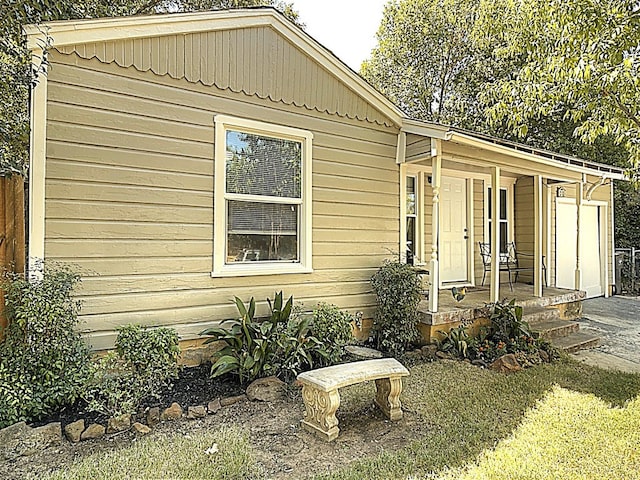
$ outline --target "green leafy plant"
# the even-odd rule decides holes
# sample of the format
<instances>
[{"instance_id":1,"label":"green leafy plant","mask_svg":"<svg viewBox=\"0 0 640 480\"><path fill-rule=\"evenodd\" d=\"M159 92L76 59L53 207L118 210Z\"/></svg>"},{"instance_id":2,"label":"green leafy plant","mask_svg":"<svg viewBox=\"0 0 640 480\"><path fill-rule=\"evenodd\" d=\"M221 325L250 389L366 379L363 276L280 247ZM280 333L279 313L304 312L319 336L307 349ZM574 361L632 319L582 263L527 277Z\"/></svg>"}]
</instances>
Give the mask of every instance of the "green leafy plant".
<instances>
[{"instance_id":1,"label":"green leafy plant","mask_svg":"<svg viewBox=\"0 0 640 480\"><path fill-rule=\"evenodd\" d=\"M532 337L531 331L529 326L522 318L523 311L522 307L515 304L515 298L507 303L494 303L490 317L491 325L491 334L499 339L506 340L516 338L522 335Z\"/></svg>"},{"instance_id":2,"label":"green leafy plant","mask_svg":"<svg viewBox=\"0 0 640 480\"><path fill-rule=\"evenodd\" d=\"M211 336L205 343L221 341L226 344L219 352L211 370L212 378L228 373L233 373L239 376L242 383L264 376L275 375L285 376L294 375L305 367L312 367L314 354L323 355L322 342L310 335L308 321L292 314L293 300L292 296L285 302L283 298L283 292L278 292L273 301L267 299L270 311L269 317L262 319L256 318L256 302L252 296L247 306L240 298L235 297L234 301L240 318L223 321L220 326L208 328L199 334Z\"/></svg>"},{"instance_id":3,"label":"green leafy plant","mask_svg":"<svg viewBox=\"0 0 640 480\"><path fill-rule=\"evenodd\" d=\"M172 328L147 328L137 325L128 325L119 328L114 351L93 362L91 370L91 379L82 395L87 402L90 410L97 411L114 417L122 414L133 413L144 398L157 396L162 389L178 376L179 339L177 333Z\"/></svg>"},{"instance_id":4,"label":"green leafy plant","mask_svg":"<svg viewBox=\"0 0 640 480\"><path fill-rule=\"evenodd\" d=\"M375 341L378 348L393 355L401 355L413 343L419 339L419 333L416 326L418 321L418 308L421 298L421 281L419 275L413 267L399 261L391 261L387 260L372 278L372 284L377 300L377 307L373 332Z\"/></svg>"},{"instance_id":5,"label":"green leafy plant","mask_svg":"<svg viewBox=\"0 0 640 480\"><path fill-rule=\"evenodd\" d=\"M485 362L490 362L503 355L510 353L516 354L520 360L530 363L541 363L558 357L557 351L547 342L538 338L532 333L528 324L522 320L522 307L515 304L515 299L508 302L496 303L491 305L490 326L482 328L478 336L469 340L468 349L468 357L474 360L481 360Z\"/></svg>"},{"instance_id":6,"label":"green leafy plant","mask_svg":"<svg viewBox=\"0 0 640 480\"><path fill-rule=\"evenodd\" d=\"M317 360L320 365L330 365L338 363L342 358L344 350L344 346L353 340L353 324L356 320L355 316L348 312L341 310L336 306L325 303L319 303L313 311L312 330L313 336L323 342L326 356L318 356Z\"/></svg>"},{"instance_id":7,"label":"green leafy plant","mask_svg":"<svg viewBox=\"0 0 640 480\"><path fill-rule=\"evenodd\" d=\"M277 375L282 377L286 380L293 380L303 370L313 367L315 361L319 360L322 363L326 363L327 354L326 349L326 344L311 334L309 318L297 317L290 320L284 330L280 329L276 330L275 341L276 345L274 358L272 362L274 369L278 372Z\"/></svg>"},{"instance_id":8,"label":"green leafy plant","mask_svg":"<svg viewBox=\"0 0 640 480\"><path fill-rule=\"evenodd\" d=\"M455 328L451 328L449 332L439 331L437 332L443 335L442 339L437 341L437 345L439 350L456 356L462 358L467 358L468 354L469 339L469 335L465 326L461 325Z\"/></svg>"},{"instance_id":9,"label":"green leafy plant","mask_svg":"<svg viewBox=\"0 0 640 480\"><path fill-rule=\"evenodd\" d=\"M80 281L80 277L71 267L57 264L43 264L40 269L40 278L30 280L21 275L8 274L5 278L3 284L8 322L5 339L0 346L0 428L22 420L29 421L36 420L74 402L81 392L89 373L89 350L77 331L80 303L72 298L72 291Z\"/></svg>"}]
</instances>

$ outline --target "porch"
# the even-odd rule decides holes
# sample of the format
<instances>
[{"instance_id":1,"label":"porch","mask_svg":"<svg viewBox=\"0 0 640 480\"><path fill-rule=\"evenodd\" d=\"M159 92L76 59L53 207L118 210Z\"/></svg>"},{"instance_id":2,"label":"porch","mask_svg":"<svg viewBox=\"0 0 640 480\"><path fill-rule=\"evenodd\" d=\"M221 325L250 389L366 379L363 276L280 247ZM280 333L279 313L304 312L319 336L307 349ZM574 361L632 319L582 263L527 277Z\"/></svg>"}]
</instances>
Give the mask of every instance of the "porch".
<instances>
[{"instance_id":1,"label":"porch","mask_svg":"<svg viewBox=\"0 0 640 480\"><path fill-rule=\"evenodd\" d=\"M552 328L557 331L562 328L572 330L561 334L576 333L579 327L573 321L579 319L582 314L582 301L585 297L585 291L572 290L550 287L544 288L542 296L535 296L533 287L529 284L519 283L514 283L512 291L507 290L502 298L508 301L515 299L517 304L523 307L523 317L535 331L546 332ZM465 297L459 303L455 300L450 289L440 289L438 296L438 312L432 312L429 308L429 301L425 299L419 304L419 328L425 341L431 341L439 337L439 331L447 331L460 325L464 325L473 328L488 323L489 311L488 305L491 301L491 290L489 286L483 287L467 287ZM558 337L562 335L549 334Z\"/></svg>"},{"instance_id":2,"label":"porch","mask_svg":"<svg viewBox=\"0 0 640 480\"><path fill-rule=\"evenodd\" d=\"M611 181L617 174L600 165L580 163L569 157L559 157L450 128L443 132L424 124L406 125L398 161L400 168L400 252L407 252L407 262L429 271L430 294L422 309L428 325L440 325L482 316L476 311L485 304L509 297L520 300L539 298L538 306L573 303L571 296L564 298L567 292L584 291L587 297L608 295L612 279L612 260ZM528 284L518 284L512 292L504 279L504 257L511 259L509 245L523 257L510 270L519 271L518 280ZM458 306L449 291L454 286L468 288L469 297Z\"/></svg>"}]
</instances>

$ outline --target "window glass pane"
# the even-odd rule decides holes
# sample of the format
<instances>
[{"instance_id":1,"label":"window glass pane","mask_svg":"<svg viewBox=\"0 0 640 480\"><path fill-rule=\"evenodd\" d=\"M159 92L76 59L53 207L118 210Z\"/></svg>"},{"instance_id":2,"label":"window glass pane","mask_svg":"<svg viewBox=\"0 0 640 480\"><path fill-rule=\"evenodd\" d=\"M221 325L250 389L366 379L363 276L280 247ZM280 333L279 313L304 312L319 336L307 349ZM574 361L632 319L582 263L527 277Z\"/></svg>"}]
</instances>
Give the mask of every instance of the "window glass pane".
<instances>
[{"instance_id":1,"label":"window glass pane","mask_svg":"<svg viewBox=\"0 0 640 480\"><path fill-rule=\"evenodd\" d=\"M415 217L406 217L406 246L407 250L406 255L407 259L407 263L412 265L414 262L414 257L416 252L415 247L416 236L415 231Z\"/></svg>"},{"instance_id":2,"label":"window glass pane","mask_svg":"<svg viewBox=\"0 0 640 480\"><path fill-rule=\"evenodd\" d=\"M507 218L507 191L501 188L500 193L500 219L502 220L506 220Z\"/></svg>"},{"instance_id":3,"label":"window glass pane","mask_svg":"<svg viewBox=\"0 0 640 480\"><path fill-rule=\"evenodd\" d=\"M284 261L295 262L299 261L298 252L298 205L277 204L237 201L227 201L227 263L254 261Z\"/></svg>"},{"instance_id":4,"label":"window glass pane","mask_svg":"<svg viewBox=\"0 0 640 480\"><path fill-rule=\"evenodd\" d=\"M489 186L488 191L488 219L491 220L492 218L492 190Z\"/></svg>"},{"instance_id":5,"label":"window glass pane","mask_svg":"<svg viewBox=\"0 0 640 480\"><path fill-rule=\"evenodd\" d=\"M407 215L416 215L416 196L415 181L415 177L406 177L406 211Z\"/></svg>"},{"instance_id":6,"label":"window glass pane","mask_svg":"<svg viewBox=\"0 0 640 480\"><path fill-rule=\"evenodd\" d=\"M506 245L508 242L508 224L505 222L500 222L500 253L506 253L507 249Z\"/></svg>"},{"instance_id":7,"label":"window glass pane","mask_svg":"<svg viewBox=\"0 0 640 480\"><path fill-rule=\"evenodd\" d=\"M259 135L229 130L226 133L226 192L230 193L294 198L301 198L301 168L302 142L273 138Z\"/></svg>"}]
</instances>

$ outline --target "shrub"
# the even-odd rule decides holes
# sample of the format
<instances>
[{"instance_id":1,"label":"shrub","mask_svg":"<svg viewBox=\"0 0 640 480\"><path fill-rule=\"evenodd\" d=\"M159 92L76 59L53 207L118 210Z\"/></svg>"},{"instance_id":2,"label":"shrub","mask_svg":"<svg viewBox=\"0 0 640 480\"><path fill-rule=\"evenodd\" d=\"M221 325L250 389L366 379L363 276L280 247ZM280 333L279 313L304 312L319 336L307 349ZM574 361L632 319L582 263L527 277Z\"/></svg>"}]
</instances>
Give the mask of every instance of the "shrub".
<instances>
[{"instance_id":1,"label":"shrub","mask_svg":"<svg viewBox=\"0 0 640 480\"><path fill-rule=\"evenodd\" d=\"M419 276L412 266L398 261L391 261L387 260L372 278L372 284L377 300L377 307L373 332L375 341L378 348L394 355L401 355L413 343L419 339L419 333L416 326L418 319L418 305L421 299L421 281Z\"/></svg>"},{"instance_id":2,"label":"shrub","mask_svg":"<svg viewBox=\"0 0 640 480\"><path fill-rule=\"evenodd\" d=\"M487 364L504 355L511 353L515 354L519 362L525 366L550 361L558 357L557 351L547 342L534 336L527 323L522 320L522 308L513 300L507 303L496 303L491 305L490 323L488 327L483 327L478 336L470 337L466 327L461 326L451 329L447 332L440 331L444 338L437 342L438 349L455 357L476 360Z\"/></svg>"},{"instance_id":3,"label":"shrub","mask_svg":"<svg viewBox=\"0 0 640 480\"><path fill-rule=\"evenodd\" d=\"M355 322L355 317L348 312L340 310L337 306L324 303L320 303L313 311L312 330L313 336L321 341L324 346L325 356L318 356L317 360L320 365L330 365L338 363L342 358L344 346L350 342L353 338L352 322Z\"/></svg>"},{"instance_id":4,"label":"shrub","mask_svg":"<svg viewBox=\"0 0 640 480\"><path fill-rule=\"evenodd\" d=\"M178 376L178 357L180 352L177 333L171 328L158 328L150 329L137 325L128 325L119 328L114 351L95 361L92 366L91 379L83 394L90 410L100 412L110 416L117 416L134 412L144 398L157 396L162 389Z\"/></svg>"},{"instance_id":5,"label":"shrub","mask_svg":"<svg viewBox=\"0 0 640 480\"><path fill-rule=\"evenodd\" d=\"M212 366L211 374L213 378L229 372L238 375L242 383L266 376L272 375L289 377L294 376L304 368L313 366L313 356L324 355L321 342L310 334L308 320L292 314L293 304L293 296L284 303L282 291L275 295L274 303L269 299L270 316L261 320L256 318L256 305L253 296L247 307L240 298L235 297L235 304L240 315L239 319L226 320L218 327L213 327L205 330L200 334L211 336L205 342L223 341L226 345L218 352L216 361Z\"/></svg>"},{"instance_id":6,"label":"shrub","mask_svg":"<svg viewBox=\"0 0 640 480\"><path fill-rule=\"evenodd\" d=\"M19 275L8 275L3 283L8 323L5 340L0 345L0 428L22 420L33 421L43 417L66 405L72 404L80 394L89 372L89 351L76 329L81 302L73 300L71 296L73 289L80 281L80 276L67 266L47 264L42 268L42 278L30 281Z\"/></svg>"}]
</instances>

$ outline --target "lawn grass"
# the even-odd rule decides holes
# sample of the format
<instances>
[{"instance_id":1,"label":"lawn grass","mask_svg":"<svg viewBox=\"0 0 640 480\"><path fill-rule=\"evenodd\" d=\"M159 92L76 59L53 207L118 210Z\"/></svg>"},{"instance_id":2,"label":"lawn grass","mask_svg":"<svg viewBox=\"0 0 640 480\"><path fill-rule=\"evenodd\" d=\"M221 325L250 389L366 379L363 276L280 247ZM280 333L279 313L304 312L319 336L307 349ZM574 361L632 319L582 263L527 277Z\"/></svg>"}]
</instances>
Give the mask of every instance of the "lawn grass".
<instances>
[{"instance_id":1,"label":"lawn grass","mask_svg":"<svg viewBox=\"0 0 640 480\"><path fill-rule=\"evenodd\" d=\"M411 376L406 378L402 398L404 411L420 421L419 438L400 451L385 451L373 457L364 458L330 474L313 477L319 479L389 479L430 478L458 468L485 468L498 442L511 437L521 425L527 436L517 433L513 438L521 438L524 445L530 444L537 438L550 440L549 451L566 449L577 467L581 465L601 473L599 478L636 478L617 476L615 468L620 464L620 455L633 455L638 463L638 451L630 452L622 446L612 458L605 453L583 462L579 455L588 455L589 450L566 446L562 435L549 436L550 425L561 425L565 416L568 430L577 428L567 413L562 413L554 420L530 420L532 412L544 412L546 398L552 410L559 410L552 401L558 386L568 390L569 399L576 399L572 413L579 421L582 417L589 419L593 408L598 410L598 421L610 423L609 436L627 435L629 429L635 428L637 433L640 400L629 401L640 395L640 375L606 371L565 359L555 363L530 368L509 376L481 369L463 362L445 361L417 365L411 368ZM215 478L226 479L263 478L251 455L251 448L246 436L240 430L226 428L214 433L204 431L189 438L155 436L143 439L131 447L88 457L53 477L57 479L182 478ZM340 390L344 411L363 409L370 402L372 385L363 384ZM535 461L542 473L547 467L545 462L558 463L560 458L542 452ZM575 437L576 442L582 439L597 447L596 429ZM635 406L627 411L636 413L633 422L625 410L609 410L608 406L623 407L628 403ZM204 451L216 442L220 452L210 456ZM478 470L453 470L456 475L468 474L471 479ZM501 457L497 456L490 468L498 468ZM596 478L589 476L560 476L554 478ZM531 478L514 476L502 478Z\"/></svg>"},{"instance_id":2,"label":"lawn grass","mask_svg":"<svg viewBox=\"0 0 640 480\"><path fill-rule=\"evenodd\" d=\"M597 397L556 387L535 408L527 413L523 422L512 436L500 442L497 448L483 453L478 462L467 467L448 472L438 478L442 480L495 480L526 479L531 480L578 479L607 479L628 480L640 478L640 396L631 401L626 408L612 408L605 402Z\"/></svg>"},{"instance_id":3,"label":"lawn grass","mask_svg":"<svg viewBox=\"0 0 640 480\"><path fill-rule=\"evenodd\" d=\"M629 400L640 395L640 375L607 371L566 360L539 366L507 376L478 368L463 362L438 362L427 365L419 365L411 369L411 375L405 383L402 399L405 408L421 417L424 423L424 437L401 451L383 453L373 458L364 459L332 474L317 476L316 479L357 480L369 478L384 479L403 479L423 476L431 472L438 472L445 468L459 467L474 461L485 450L495 447L498 441L509 436L520 424L526 411L530 409L556 385L575 391L593 394L607 404L622 406ZM360 396L356 390L351 390L348 395Z\"/></svg>"},{"instance_id":4,"label":"lawn grass","mask_svg":"<svg viewBox=\"0 0 640 480\"><path fill-rule=\"evenodd\" d=\"M142 438L130 447L89 456L70 467L51 475L50 480L82 480L107 479L112 480L182 478L201 478L227 480L246 480L262 478L253 458L247 436L236 428L222 428L216 432L204 431L194 436L184 436L179 434L161 437L155 436Z\"/></svg>"}]
</instances>

